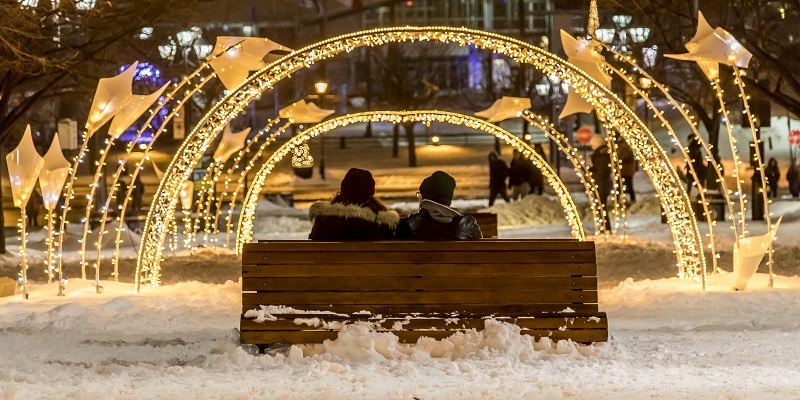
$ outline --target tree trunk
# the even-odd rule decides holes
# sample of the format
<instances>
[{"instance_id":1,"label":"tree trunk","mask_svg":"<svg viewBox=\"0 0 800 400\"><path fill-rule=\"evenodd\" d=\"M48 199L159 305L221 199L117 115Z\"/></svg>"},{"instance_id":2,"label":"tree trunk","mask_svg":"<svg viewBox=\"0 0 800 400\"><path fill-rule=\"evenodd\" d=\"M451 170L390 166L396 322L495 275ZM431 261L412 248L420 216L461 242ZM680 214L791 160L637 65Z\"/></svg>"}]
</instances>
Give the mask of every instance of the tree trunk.
<instances>
[{"instance_id":1,"label":"tree trunk","mask_svg":"<svg viewBox=\"0 0 800 400\"><path fill-rule=\"evenodd\" d=\"M395 158L399 157L399 125L395 124L393 127L392 149L392 157Z\"/></svg>"},{"instance_id":2,"label":"tree trunk","mask_svg":"<svg viewBox=\"0 0 800 400\"><path fill-rule=\"evenodd\" d=\"M409 167L416 167L417 163L415 147L415 143L414 128L415 123L410 121L403 123L406 134L408 145Z\"/></svg>"}]
</instances>

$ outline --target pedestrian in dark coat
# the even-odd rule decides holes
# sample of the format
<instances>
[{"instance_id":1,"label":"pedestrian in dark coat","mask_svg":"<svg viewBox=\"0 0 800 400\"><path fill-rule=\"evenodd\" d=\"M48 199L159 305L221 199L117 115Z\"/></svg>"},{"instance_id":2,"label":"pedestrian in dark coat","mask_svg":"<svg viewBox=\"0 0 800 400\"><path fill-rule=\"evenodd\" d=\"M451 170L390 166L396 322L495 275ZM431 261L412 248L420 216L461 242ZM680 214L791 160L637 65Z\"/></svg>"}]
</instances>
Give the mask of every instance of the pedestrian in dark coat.
<instances>
[{"instance_id":1,"label":"pedestrian in dark coat","mask_svg":"<svg viewBox=\"0 0 800 400\"><path fill-rule=\"evenodd\" d=\"M401 219L397 232L397 238L417 240L473 240L483 238L479 225L473 216L460 214L456 209L449 207L452 203L456 182L450 175L441 171L436 171L422 182L419 189L420 205L419 211Z\"/></svg>"},{"instance_id":2,"label":"pedestrian in dark coat","mask_svg":"<svg viewBox=\"0 0 800 400\"><path fill-rule=\"evenodd\" d=\"M599 135L594 135L591 139L590 143L593 150L591 157L592 166L590 167L590 171L600 197L599 201L604 209L607 209L607 200L611 193L612 181L611 157L609 148L603 136ZM610 230L610 221L606 215L605 224L605 228Z\"/></svg>"},{"instance_id":3,"label":"pedestrian in dark coat","mask_svg":"<svg viewBox=\"0 0 800 400\"><path fill-rule=\"evenodd\" d=\"M375 189L375 182L370 172L362 169L351 168L347 173L341 183L340 192L329 202L316 202L309 208L309 217L313 224L309 239L327 241L357 241L384 240L392 238L400 218L397 212L387 209L379 200L374 197Z\"/></svg>"},{"instance_id":4,"label":"pedestrian in dark coat","mask_svg":"<svg viewBox=\"0 0 800 400\"><path fill-rule=\"evenodd\" d=\"M768 197L777 197L778 193L778 186L780 175L780 171L777 160L774 158L770 158L764 172L767 180L768 192Z\"/></svg>"},{"instance_id":5,"label":"pedestrian in dark coat","mask_svg":"<svg viewBox=\"0 0 800 400\"><path fill-rule=\"evenodd\" d=\"M786 178L788 182L790 192L793 197L797 197L800 196L800 165L798 165L793 161L787 172Z\"/></svg>"},{"instance_id":6,"label":"pedestrian in dark coat","mask_svg":"<svg viewBox=\"0 0 800 400\"><path fill-rule=\"evenodd\" d=\"M541 171L533 165L533 163L529 160L527 160L529 164L530 168L530 194L534 194L535 191L537 195L542 195L544 190L544 177ZM540 155L544 157L545 153L541 143L536 143L534 146L534 151Z\"/></svg>"},{"instance_id":7,"label":"pedestrian in dark coat","mask_svg":"<svg viewBox=\"0 0 800 400\"><path fill-rule=\"evenodd\" d=\"M489 172L490 176L489 189L489 206L491 207L494 203L497 196L499 195L508 203L510 200L506 188L506 182L509 172L509 168L505 161L500 158L496 151L494 151L489 154Z\"/></svg>"},{"instance_id":8,"label":"pedestrian in dark coat","mask_svg":"<svg viewBox=\"0 0 800 400\"><path fill-rule=\"evenodd\" d=\"M634 181L633 179L635 174L638 169L638 165L632 150L628 144L623 140L617 146L618 155L621 165L620 174L624 187L625 193L629 194L632 202L636 202L636 196L634 188Z\"/></svg>"},{"instance_id":9,"label":"pedestrian in dark coat","mask_svg":"<svg viewBox=\"0 0 800 400\"><path fill-rule=\"evenodd\" d=\"M520 151L514 150L509 172L509 178L508 185L511 190L511 200L518 200L523 198L531 192L531 174L532 164L521 155Z\"/></svg>"}]
</instances>

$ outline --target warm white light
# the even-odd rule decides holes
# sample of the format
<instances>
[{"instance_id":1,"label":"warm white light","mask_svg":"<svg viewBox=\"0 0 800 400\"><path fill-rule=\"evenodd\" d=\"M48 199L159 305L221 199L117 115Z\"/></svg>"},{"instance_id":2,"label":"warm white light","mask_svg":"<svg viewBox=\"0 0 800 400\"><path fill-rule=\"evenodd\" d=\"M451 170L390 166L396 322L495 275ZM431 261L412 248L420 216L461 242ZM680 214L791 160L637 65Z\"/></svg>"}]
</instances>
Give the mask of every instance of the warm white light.
<instances>
[{"instance_id":1,"label":"warm white light","mask_svg":"<svg viewBox=\"0 0 800 400\"><path fill-rule=\"evenodd\" d=\"M615 34L615 30L610 28L600 28L595 31L595 35L598 39L604 43L609 44L614 40Z\"/></svg>"},{"instance_id":2,"label":"warm white light","mask_svg":"<svg viewBox=\"0 0 800 400\"><path fill-rule=\"evenodd\" d=\"M638 27L636 28L630 28L629 31L632 40L636 43L641 43L645 42L648 38L650 33L650 28L646 27Z\"/></svg>"},{"instance_id":3,"label":"warm white light","mask_svg":"<svg viewBox=\"0 0 800 400\"><path fill-rule=\"evenodd\" d=\"M627 27L630 23L632 19L632 16L628 15L615 15L612 17L612 21L617 25L622 28L623 28Z\"/></svg>"},{"instance_id":4,"label":"warm white light","mask_svg":"<svg viewBox=\"0 0 800 400\"><path fill-rule=\"evenodd\" d=\"M440 143L440 137L437 135L435 135L431 137L431 141L433 145L439 145Z\"/></svg>"},{"instance_id":5,"label":"warm white light","mask_svg":"<svg viewBox=\"0 0 800 400\"><path fill-rule=\"evenodd\" d=\"M79 10L84 11L88 11L94 8L96 4L96 0L77 0L75 3L76 8Z\"/></svg>"},{"instance_id":6,"label":"warm white light","mask_svg":"<svg viewBox=\"0 0 800 400\"><path fill-rule=\"evenodd\" d=\"M317 94L326 94L327 92L328 87L328 83L324 81L319 81L314 84L315 88Z\"/></svg>"}]
</instances>

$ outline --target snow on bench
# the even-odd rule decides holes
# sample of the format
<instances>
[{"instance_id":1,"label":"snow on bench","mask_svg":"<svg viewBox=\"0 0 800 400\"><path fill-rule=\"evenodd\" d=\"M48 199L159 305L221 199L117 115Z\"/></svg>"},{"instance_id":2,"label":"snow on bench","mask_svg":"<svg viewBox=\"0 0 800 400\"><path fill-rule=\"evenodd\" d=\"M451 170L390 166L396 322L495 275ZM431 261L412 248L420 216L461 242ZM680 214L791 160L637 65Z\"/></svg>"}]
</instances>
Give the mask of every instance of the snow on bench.
<instances>
[{"instance_id":1,"label":"snow on bench","mask_svg":"<svg viewBox=\"0 0 800 400\"><path fill-rule=\"evenodd\" d=\"M568 339L584 343L606 341L608 337L606 313L598 311L595 247L592 241L560 240L482 240L476 241L419 242L409 241L363 242L267 241L245 244L242 255L243 279L241 338L242 344L316 343L335 338L344 324L367 323L375 330L392 332L403 342L416 342L419 337L445 338L458 331L484 328L485 320L491 318L518 325L522 334L559 340Z\"/></svg>"}]
</instances>

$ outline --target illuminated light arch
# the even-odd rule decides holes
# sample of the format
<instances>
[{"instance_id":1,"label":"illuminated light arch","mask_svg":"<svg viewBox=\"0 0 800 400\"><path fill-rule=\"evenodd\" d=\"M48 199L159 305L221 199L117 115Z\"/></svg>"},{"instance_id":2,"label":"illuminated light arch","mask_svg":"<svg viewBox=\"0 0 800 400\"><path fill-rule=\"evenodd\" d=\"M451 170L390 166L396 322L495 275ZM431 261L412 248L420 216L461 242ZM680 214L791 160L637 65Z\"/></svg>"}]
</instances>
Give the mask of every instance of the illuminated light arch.
<instances>
[{"instance_id":1,"label":"illuminated light arch","mask_svg":"<svg viewBox=\"0 0 800 400\"><path fill-rule=\"evenodd\" d=\"M592 105L601 120L607 122L619 132L642 162L643 170L650 176L662 205L673 236L680 277L706 276L706 266L701 237L689 199L681 180L663 148L661 148L652 133L627 105L609 90L577 67L556 56L530 44L501 35L464 28L444 27L396 27L362 31L328 39L293 52L276 61L254 74L212 108L184 141L167 169L165 179L161 181L150 208L144 228L137 264L135 282L138 291L142 283L156 286L160 280L160 264L167 231L165 223L173 218L180 188L203 153L226 124L243 111L246 106L267 90L293 73L321 61L363 46L371 47L400 42L429 41L473 46L507 56L519 62L529 64L546 75L555 75L575 88L576 93Z\"/></svg>"},{"instance_id":2,"label":"illuminated light arch","mask_svg":"<svg viewBox=\"0 0 800 400\"><path fill-rule=\"evenodd\" d=\"M435 122L463 126L488 133L504 141L519 151L541 171L546 181L554 191L564 209L567 221L571 229L571 235L578 240L585 240L585 235L577 208L567 189L556 173L542 157L523 141L509 132L493 124L477 118L457 113L432 110L418 110L416 111L378 111L349 114L320 123L293 137L272 154L259 170L248 189L243 202L237 231L236 252L240 252L243 244L252 240L252 231L256 208L261 191L265 185L265 181L279 161L296 148L317 136L325 134L333 130L356 123L375 122L389 122L395 124L410 121L428 124Z\"/></svg>"}]
</instances>

